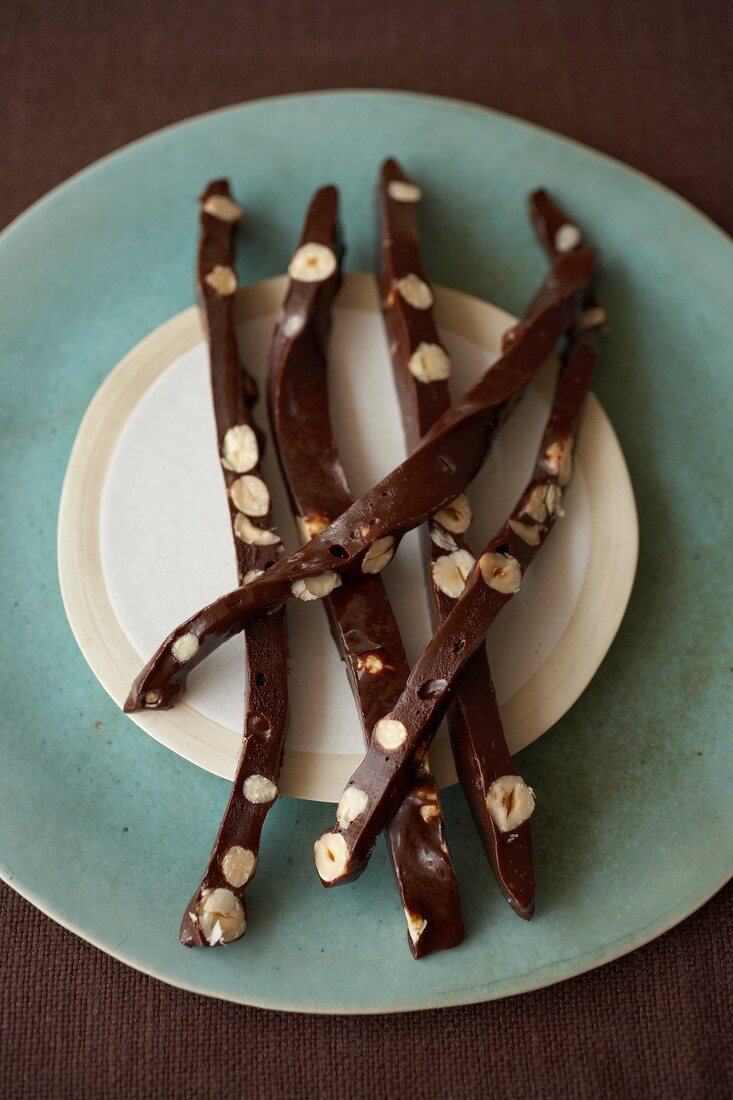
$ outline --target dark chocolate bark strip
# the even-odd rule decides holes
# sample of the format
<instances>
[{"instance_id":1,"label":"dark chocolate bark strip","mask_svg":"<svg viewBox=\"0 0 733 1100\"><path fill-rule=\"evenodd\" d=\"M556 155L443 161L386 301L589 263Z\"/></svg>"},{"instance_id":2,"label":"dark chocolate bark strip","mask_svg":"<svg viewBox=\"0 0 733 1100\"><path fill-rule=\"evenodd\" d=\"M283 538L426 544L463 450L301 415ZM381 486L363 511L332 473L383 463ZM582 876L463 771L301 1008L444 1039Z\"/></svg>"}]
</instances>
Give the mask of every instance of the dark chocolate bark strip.
<instances>
[{"instance_id":1,"label":"dark chocolate bark strip","mask_svg":"<svg viewBox=\"0 0 733 1100\"><path fill-rule=\"evenodd\" d=\"M313 197L292 264L293 275L271 347L269 385L271 427L292 504L305 543L351 505L352 497L336 447L329 414L326 343L330 327L332 302L340 284L342 250L338 221L338 196L335 187L324 187ZM388 848L408 926L408 943L415 958L458 945L465 938L459 896L436 786L425 760L410 782L407 794L385 832ZM409 667L397 624L379 575L352 576L343 587L335 573L323 602L331 630L347 670L367 745L373 724L396 703L409 676ZM300 594L305 601L314 599L307 580ZM344 807L341 820L355 808Z\"/></svg>"},{"instance_id":2,"label":"dark chocolate bark strip","mask_svg":"<svg viewBox=\"0 0 733 1100\"><path fill-rule=\"evenodd\" d=\"M246 632L247 693L243 743L228 804L200 886L189 903L181 923L180 938L185 946L213 946L238 940L246 931L245 889L256 873L263 822L278 795L277 783L287 718L287 658L284 608L250 622ZM253 420L251 407L256 398L256 385L241 364L236 343L234 304L237 282L234 270L233 236L243 211L232 199L226 180L211 182L201 197L197 280L209 346L211 384L218 442L236 552L238 581L241 586L275 564L284 551L280 539L270 528L270 494L259 467L263 438ZM183 635L178 644L193 649L198 643L194 634Z\"/></svg>"},{"instance_id":3,"label":"dark chocolate bark strip","mask_svg":"<svg viewBox=\"0 0 733 1100\"><path fill-rule=\"evenodd\" d=\"M440 340L431 308L415 311L394 289L401 279L413 275L430 285L421 260L417 214L422 191L392 158L382 165L377 189L380 235L380 294L407 445L410 450L452 404L448 384L452 363ZM482 642L467 665L459 690L447 716L456 770L497 882L517 915L528 920L534 912L535 887L530 820L525 821L509 834L502 832L487 808L486 795L494 780L513 772L485 649ZM463 577L475 564L466 535L473 517L468 498L463 493L422 527L433 627L445 620L463 586Z\"/></svg>"},{"instance_id":4,"label":"dark chocolate bark strip","mask_svg":"<svg viewBox=\"0 0 733 1100\"><path fill-rule=\"evenodd\" d=\"M410 763L425 753L459 686L461 674L499 612L519 588L523 574L548 535L561 511L562 489L571 475L573 441L581 408L601 349L595 327L578 332L565 353L551 412L531 479L513 513L468 573L463 591L411 672L405 691L394 709L375 725L368 753L351 778L342 798L364 808L346 827L338 825L315 841L315 864L323 882L333 886L350 880L362 873L379 834L390 819L405 790ZM511 835L529 817L534 807L534 794L518 776L509 774L496 778L486 793L487 807L501 831Z\"/></svg>"},{"instance_id":5,"label":"dark chocolate bark strip","mask_svg":"<svg viewBox=\"0 0 733 1100\"><path fill-rule=\"evenodd\" d=\"M479 470L496 428L508 406L552 352L559 337L573 324L577 297L585 292L594 266L595 253L587 248L557 258L542 288L544 306L506 352L464 396L446 411L407 459L345 511L327 529L247 585L225 595L192 616L172 632L138 676L124 706L129 712L143 708L148 694L155 691L156 708L170 707L183 695L188 672L227 639L242 630L253 617L293 596L306 580L344 574L377 573L389 563L400 537L456 498ZM415 308L426 308L433 300L428 288L418 280L396 288ZM181 637L194 638L185 660L176 657Z\"/></svg>"}]
</instances>

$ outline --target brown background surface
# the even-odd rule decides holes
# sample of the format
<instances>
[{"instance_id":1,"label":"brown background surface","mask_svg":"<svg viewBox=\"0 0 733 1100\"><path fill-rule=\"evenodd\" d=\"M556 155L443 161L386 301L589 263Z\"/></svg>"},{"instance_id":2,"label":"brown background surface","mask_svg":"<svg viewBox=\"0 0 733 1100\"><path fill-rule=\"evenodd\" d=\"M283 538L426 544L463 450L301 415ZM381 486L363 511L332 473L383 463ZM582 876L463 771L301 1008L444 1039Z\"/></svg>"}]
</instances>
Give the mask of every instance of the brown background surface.
<instances>
[{"instance_id":1,"label":"brown background surface","mask_svg":"<svg viewBox=\"0 0 733 1100\"><path fill-rule=\"evenodd\" d=\"M730 76L733 8L727 0L682 3L659 0L426 1L232 0L122 0L111 5L79 0L5 1L0 6L0 226L71 174L124 143L177 120L215 107L270 94L342 86L405 88L469 99L533 120L627 161L681 192L730 232L733 228L730 144L733 86ZM486 1005L395 1017L348 1019L284 1015L220 1003L171 989L112 960L53 924L5 887L1 887L0 1096L17 1097L260 1096L417 1097L720 1097L733 1093L733 949L731 942L733 890L730 886L692 918L653 944L599 971L523 997Z\"/></svg>"}]
</instances>

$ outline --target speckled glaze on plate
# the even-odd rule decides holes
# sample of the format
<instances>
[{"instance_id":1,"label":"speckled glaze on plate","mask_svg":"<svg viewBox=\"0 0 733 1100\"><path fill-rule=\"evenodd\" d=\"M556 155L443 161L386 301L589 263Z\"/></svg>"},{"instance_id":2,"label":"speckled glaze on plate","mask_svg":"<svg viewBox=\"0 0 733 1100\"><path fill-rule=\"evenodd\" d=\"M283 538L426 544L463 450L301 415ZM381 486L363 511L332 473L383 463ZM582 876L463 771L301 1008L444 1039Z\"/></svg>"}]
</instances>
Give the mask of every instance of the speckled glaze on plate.
<instances>
[{"instance_id":1,"label":"speckled glaze on plate","mask_svg":"<svg viewBox=\"0 0 733 1100\"><path fill-rule=\"evenodd\" d=\"M336 92L263 101L219 112L165 130L99 163L54 192L10 227L0 239L3 398L2 471L3 708L0 718L0 868L3 878L56 920L126 962L183 988L263 1006L317 1012L380 1012L451 1005L514 994L572 976L637 947L678 922L708 898L733 870L730 617L731 379L733 252L729 239L689 205L651 181L582 147L512 119L464 104L396 93ZM57 590L54 549L58 497L69 451L85 406L106 374L145 334L190 303L195 198L205 178L229 174L250 212L241 271L252 282L284 269L308 193L330 177L342 190L352 269L374 266L372 187L378 162L390 152L399 155L424 186L425 257L435 279L520 312L545 266L526 221L521 196L540 182L552 189L604 249L599 288L614 327L596 388L613 422L628 460L640 514L641 552L636 586L622 630L589 689L550 734L521 754L519 767L540 794L535 824L539 889L537 917L528 925L513 918L491 879L458 788L446 793L445 810L464 900L468 938L460 949L415 964L404 944L403 920L383 852L358 883L327 894L313 875L310 843L332 818L332 807L282 798L267 824L264 869L252 889L249 933L240 945L212 952L186 952L176 941L181 904L203 865L227 787L154 743L119 712L90 673L68 630Z\"/></svg>"}]
</instances>

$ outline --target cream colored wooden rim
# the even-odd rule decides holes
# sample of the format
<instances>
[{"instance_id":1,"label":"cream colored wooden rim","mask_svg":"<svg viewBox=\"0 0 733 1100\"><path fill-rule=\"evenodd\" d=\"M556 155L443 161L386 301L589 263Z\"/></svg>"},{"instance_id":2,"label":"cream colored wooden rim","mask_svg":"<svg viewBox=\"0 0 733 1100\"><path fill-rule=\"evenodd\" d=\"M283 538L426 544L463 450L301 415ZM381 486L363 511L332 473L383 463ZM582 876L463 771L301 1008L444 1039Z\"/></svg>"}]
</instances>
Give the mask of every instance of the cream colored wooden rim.
<instances>
[{"instance_id":1,"label":"cream colored wooden rim","mask_svg":"<svg viewBox=\"0 0 733 1100\"><path fill-rule=\"evenodd\" d=\"M58 528L58 566L62 600L74 635L95 676L120 707L143 661L124 633L111 606L104 579L99 541L101 500L108 465L128 416L149 386L174 361L204 338L197 308L193 306L156 329L120 362L98 389L82 421L70 457L61 497ZM530 743L562 717L591 680L617 632L631 592L638 554L638 522L629 475L617 438L599 402L592 394L587 402L577 452L589 495L591 529L588 566L574 612L555 648L522 688L501 708L505 731L516 750ZM192 762L222 777L233 779L232 732L184 703L167 712L146 711L130 716L148 734ZM335 801L361 757L286 750L280 782L281 793L312 800ZM498 308L455 290L436 287L436 319L438 324L497 352L499 337L514 318ZM236 316L240 322L278 312L288 280L281 275L239 291ZM373 310L377 305L373 275L347 274L338 305L353 309ZM430 759L441 787L457 781L448 738L436 741Z\"/></svg>"}]
</instances>

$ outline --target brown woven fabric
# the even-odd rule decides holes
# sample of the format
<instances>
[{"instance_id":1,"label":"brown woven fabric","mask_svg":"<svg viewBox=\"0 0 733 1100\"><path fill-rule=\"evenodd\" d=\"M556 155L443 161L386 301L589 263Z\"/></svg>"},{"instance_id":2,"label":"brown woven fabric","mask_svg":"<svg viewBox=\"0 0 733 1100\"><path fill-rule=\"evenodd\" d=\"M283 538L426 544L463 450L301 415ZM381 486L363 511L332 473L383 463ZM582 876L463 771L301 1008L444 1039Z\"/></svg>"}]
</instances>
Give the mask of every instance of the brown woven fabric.
<instances>
[{"instance_id":1,"label":"brown woven fabric","mask_svg":"<svg viewBox=\"0 0 733 1100\"><path fill-rule=\"evenodd\" d=\"M733 10L727 0L614 0L474 0L356 0L117 0L5 0L0 7L0 131L2 138L0 226L74 171L146 132L206 109L264 95L326 87L392 86L475 100L551 127L623 159L677 189L730 231L733 227L729 143L733 87L729 74ZM733 950L730 937L733 897L731 886L677 930L621 961L560 986L503 1002L425 1014L355 1020L285 1015L218 1003L180 992L130 970L63 931L3 886L0 890L2 941L0 1017L0 1095L4 1097L331 1097L625 1097L721 1097L733 1093Z\"/></svg>"}]
</instances>

